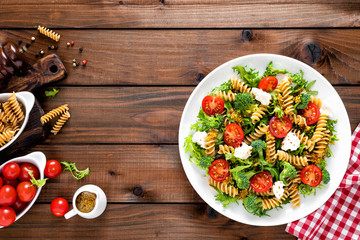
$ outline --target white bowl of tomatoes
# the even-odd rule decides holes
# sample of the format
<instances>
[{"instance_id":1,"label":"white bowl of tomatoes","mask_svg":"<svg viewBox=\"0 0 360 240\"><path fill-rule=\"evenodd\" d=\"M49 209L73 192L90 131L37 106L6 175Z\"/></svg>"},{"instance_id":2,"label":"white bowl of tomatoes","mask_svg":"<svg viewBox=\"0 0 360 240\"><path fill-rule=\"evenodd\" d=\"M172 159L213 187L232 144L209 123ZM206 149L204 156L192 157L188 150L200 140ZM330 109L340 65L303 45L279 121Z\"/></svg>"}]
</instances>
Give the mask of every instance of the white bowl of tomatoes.
<instances>
[{"instance_id":1,"label":"white bowl of tomatoes","mask_svg":"<svg viewBox=\"0 0 360 240\"><path fill-rule=\"evenodd\" d=\"M30 171L34 178L38 180L44 180L44 169L46 165L46 156L41 152L34 152L27 155L9 160L0 166L0 228L9 226L24 215L32 206L38 197L42 188L34 186L30 181L31 177L28 171Z\"/></svg>"}]
</instances>

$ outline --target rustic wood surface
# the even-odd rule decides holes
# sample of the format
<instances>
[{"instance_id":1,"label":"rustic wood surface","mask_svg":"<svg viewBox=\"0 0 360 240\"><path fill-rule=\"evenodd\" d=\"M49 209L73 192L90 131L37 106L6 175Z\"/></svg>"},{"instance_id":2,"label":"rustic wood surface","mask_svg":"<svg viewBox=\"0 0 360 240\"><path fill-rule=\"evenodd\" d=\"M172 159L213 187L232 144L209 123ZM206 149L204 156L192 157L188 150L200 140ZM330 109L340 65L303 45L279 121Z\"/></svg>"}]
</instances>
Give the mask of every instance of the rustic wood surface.
<instances>
[{"instance_id":1,"label":"rustic wood surface","mask_svg":"<svg viewBox=\"0 0 360 240\"><path fill-rule=\"evenodd\" d=\"M35 53L43 49L46 55L56 53L64 63L69 75L65 80L34 90L35 94L45 112L66 103L70 105L71 119L56 137L51 135L37 146L21 151L22 155L34 151L43 151L49 159L76 162L79 169L90 168L91 174L78 182L67 171L54 179L50 179L43 189L36 203L27 214L10 227L0 230L0 239L142 239L296 239L285 231L285 225L270 227L257 227L235 222L219 214L203 202L191 186L182 168L178 151L178 129L181 115L186 102L196 85L212 70L223 63L237 57L254 53L273 53L293 57L312 66L327 78L341 96L349 115L352 131L360 121L360 40L360 0L354 0L297 0L246 0L242 1L226 0L61 0L0 0L0 43L9 40L31 44L25 55L32 65L37 61ZM57 197L65 197L70 203L75 190L88 182L102 187L108 198L108 207L104 214L95 220L87 220L76 216L69 220L53 216L50 211L50 202ZM61 34L61 40L57 43L38 33L34 28L38 25L44 25ZM46 97L43 92L54 87L61 90L54 98ZM73 58L80 62L87 58L87 66L72 67ZM48 50L48 45L57 45L59 50ZM76 41L73 47L65 46L68 41ZM8 154L2 154L1 159L11 158ZM36 36L36 42L30 43L31 36ZM83 53L78 52L79 47L83 47Z\"/></svg>"}]
</instances>

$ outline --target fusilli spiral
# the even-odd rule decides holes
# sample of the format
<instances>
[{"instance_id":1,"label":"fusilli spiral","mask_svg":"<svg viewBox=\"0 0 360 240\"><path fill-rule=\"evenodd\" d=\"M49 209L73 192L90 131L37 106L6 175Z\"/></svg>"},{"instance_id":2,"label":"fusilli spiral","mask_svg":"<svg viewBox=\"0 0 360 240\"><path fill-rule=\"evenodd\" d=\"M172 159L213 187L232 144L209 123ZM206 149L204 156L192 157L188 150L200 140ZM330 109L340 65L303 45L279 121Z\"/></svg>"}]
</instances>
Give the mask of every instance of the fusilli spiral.
<instances>
[{"instance_id":1,"label":"fusilli spiral","mask_svg":"<svg viewBox=\"0 0 360 240\"><path fill-rule=\"evenodd\" d=\"M232 88L235 90L233 91L244 93L249 93L253 95L253 93L252 93L250 88L239 79L231 78Z\"/></svg>"},{"instance_id":2,"label":"fusilli spiral","mask_svg":"<svg viewBox=\"0 0 360 240\"><path fill-rule=\"evenodd\" d=\"M253 124L254 124L259 121L260 121L261 117L262 119L263 117L266 113L268 107L264 105L260 105L258 109L254 112L252 113L251 118Z\"/></svg>"},{"instance_id":3,"label":"fusilli spiral","mask_svg":"<svg viewBox=\"0 0 360 240\"><path fill-rule=\"evenodd\" d=\"M254 132L254 133L249 135L244 138L244 142L248 145L249 145L254 141L261 138L268 130L268 125L262 124L262 125L257 127Z\"/></svg>"},{"instance_id":4,"label":"fusilli spiral","mask_svg":"<svg viewBox=\"0 0 360 240\"><path fill-rule=\"evenodd\" d=\"M271 163L275 163L276 159L276 152L275 141L275 137L269 132L271 131L267 131L266 134L266 146L267 144L266 153L266 161Z\"/></svg>"},{"instance_id":5,"label":"fusilli spiral","mask_svg":"<svg viewBox=\"0 0 360 240\"><path fill-rule=\"evenodd\" d=\"M16 97L15 93L14 93L12 94L11 94L8 100L9 103L13 112L14 112L17 118L17 121L20 122L24 119L25 116L24 115L23 110L22 110L20 105Z\"/></svg>"},{"instance_id":6,"label":"fusilli spiral","mask_svg":"<svg viewBox=\"0 0 360 240\"><path fill-rule=\"evenodd\" d=\"M321 113L317 123L315 131L311 140L315 143L319 141L320 141L324 134L324 132L326 129L327 119L328 119L327 115Z\"/></svg>"},{"instance_id":7,"label":"fusilli spiral","mask_svg":"<svg viewBox=\"0 0 360 240\"><path fill-rule=\"evenodd\" d=\"M292 208L299 207L300 205L300 197L298 192L298 188L297 184L292 184L292 185L289 189L289 196L291 200L292 206Z\"/></svg>"},{"instance_id":8,"label":"fusilli spiral","mask_svg":"<svg viewBox=\"0 0 360 240\"><path fill-rule=\"evenodd\" d=\"M61 129L70 117L70 113L67 111L63 114L62 114L53 127L54 128L50 131L55 135L57 135L57 134Z\"/></svg>"},{"instance_id":9,"label":"fusilli spiral","mask_svg":"<svg viewBox=\"0 0 360 240\"><path fill-rule=\"evenodd\" d=\"M293 104L294 98L291 93L291 89L290 88L291 82L289 78L287 78L283 80L282 81L277 87L275 90L276 91L282 94L283 105L283 109L286 115L288 115L294 112L294 108Z\"/></svg>"},{"instance_id":10,"label":"fusilli spiral","mask_svg":"<svg viewBox=\"0 0 360 240\"><path fill-rule=\"evenodd\" d=\"M235 95L232 91L228 91L228 93L227 93L224 91L218 91L216 94L216 96L221 97L223 100L231 102L235 100L235 99L236 93Z\"/></svg>"},{"instance_id":11,"label":"fusilli spiral","mask_svg":"<svg viewBox=\"0 0 360 240\"><path fill-rule=\"evenodd\" d=\"M210 178L209 180L209 184L217 188L222 192L228 194L230 196L235 197L239 192L238 188L235 187L231 185L227 185L227 184L222 182L218 182Z\"/></svg>"},{"instance_id":12,"label":"fusilli spiral","mask_svg":"<svg viewBox=\"0 0 360 240\"><path fill-rule=\"evenodd\" d=\"M214 157L216 152L215 151L215 141L217 136L218 130L210 130L210 131L207 136L205 142L205 152L206 156L209 156Z\"/></svg>"},{"instance_id":13,"label":"fusilli spiral","mask_svg":"<svg viewBox=\"0 0 360 240\"><path fill-rule=\"evenodd\" d=\"M306 149L308 149L308 151L312 151L314 148L315 143L309 139L309 138L303 131L303 134L300 130L296 130L292 132L299 138L299 139L302 144L304 144Z\"/></svg>"},{"instance_id":14,"label":"fusilli spiral","mask_svg":"<svg viewBox=\"0 0 360 240\"><path fill-rule=\"evenodd\" d=\"M234 148L225 144L226 145L219 145L218 155L219 154L225 154L225 152L233 153L234 152Z\"/></svg>"},{"instance_id":15,"label":"fusilli spiral","mask_svg":"<svg viewBox=\"0 0 360 240\"><path fill-rule=\"evenodd\" d=\"M52 110L43 116L42 116L40 120L41 120L42 125L43 125L55 117L60 115L64 113L69 110L68 105L66 104Z\"/></svg>"},{"instance_id":16,"label":"fusilli spiral","mask_svg":"<svg viewBox=\"0 0 360 240\"><path fill-rule=\"evenodd\" d=\"M53 31L41 26L38 26L37 30L42 34L56 41L57 43L60 39L60 34L58 34L54 32Z\"/></svg>"},{"instance_id":17,"label":"fusilli spiral","mask_svg":"<svg viewBox=\"0 0 360 240\"><path fill-rule=\"evenodd\" d=\"M291 155L288 153L284 151L280 150L278 150L276 156L279 160L284 161L286 161L293 165L301 167L307 166L308 165L308 161L306 157L297 156L293 155Z\"/></svg>"},{"instance_id":18,"label":"fusilli spiral","mask_svg":"<svg viewBox=\"0 0 360 240\"><path fill-rule=\"evenodd\" d=\"M4 146L7 142L11 141L11 140L15 135L15 131L7 130L1 133L0 134L0 147Z\"/></svg>"}]
</instances>

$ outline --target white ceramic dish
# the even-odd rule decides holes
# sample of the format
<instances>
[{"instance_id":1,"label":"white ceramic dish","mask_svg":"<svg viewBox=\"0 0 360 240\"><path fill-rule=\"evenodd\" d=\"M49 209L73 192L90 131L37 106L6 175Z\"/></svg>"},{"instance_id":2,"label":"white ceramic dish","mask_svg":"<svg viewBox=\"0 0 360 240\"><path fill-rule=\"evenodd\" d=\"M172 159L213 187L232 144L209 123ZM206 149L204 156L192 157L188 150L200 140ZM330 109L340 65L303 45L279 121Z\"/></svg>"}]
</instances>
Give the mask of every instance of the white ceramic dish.
<instances>
[{"instance_id":1,"label":"white ceramic dish","mask_svg":"<svg viewBox=\"0 0 360 240\"><path fill-rule=\"evenodd\" d=\"M44 178L44 170L46 163L46 157L44 153L40 152L34 152L27 155L20 157L15 158L8 161L4 163L0 166L0 172L1 174L3 168L7 163L14 162L19 164L24 163L30 163L34 165L38 168L40 175L40 179L43 180ZM31 207L34 203L38 197L41 191L42 187L38 188L35 196L31 202L27 205L27 207L17 214L16 218L15 222L16 221L24 215ZM1 229L3 227L1 226L0 226Z\"/></svg>"},{"instance_id":2,"label":"white ceramic dish","mask_svg":"<svg viewBox=\"0 0 360 240\"><path fill-rule=\"evenodd\" d=\"M184 109L179 128L179 150L182 163L186 174L193 187L202 199L213 208L220 213L236 221L252 225L263 226L273 226L288 223L304 217L317 209L327 201L337 188L341 181L346 171L350 155L351 143L351 130L348 115L341 99L330 83L318 72L309 66L297 60L285 56L270 54L255 54L253 55L243 56L225 63L209 73L195 89L189 98ZM191 133L190 126L196 122L196 117L201 106L202 99L215 87L237 75L233 72L232 67L239 65L255 68L261 76L270 61L273 61L274 68L285 68L292 73L296 73L303 69L305 78L309 81L317 80L312 89L320 91L318 95L326 105L330 106L334 119L339 120L336 125L337 135L340 140L336 142L335 146L331 146L334 157L327 159L328 166L327 168L331 175L331 181L322 189L317 191L316 196L301 197L301 206L294 209L291 208L291 204L284 205L283 208L278 210L274 209L268 212L270 217L265 216L260 218L249 213L243 208L241 201L237 204L231 204L224 208L221 203L215 200L216 191L208 185L208 179L205 175L205 172L189 161L189 153L186 154L183 146L185 138Z\"/></svg>"},{"instance_id":3,"label":"white ceramic dish","mask_svg":"<svg viewBox=\"0 0 360 240\"><path fill-rule=\"evenodd\" d=\"M13 143L21 134L26 126L27 123L29 118L30 111L32 110L35 100L35 98L33 94L29 92L20 92L16 93L16 96L19 102L22 103L25 109L25 117L23 122L22 125L19 130L13 138L13 139L0 148L0 152L5 149ZM0 102L2 103L7 101L9 97L12 93L3 93L1 94L0 95Z\"/></svg>"}]
</instances>

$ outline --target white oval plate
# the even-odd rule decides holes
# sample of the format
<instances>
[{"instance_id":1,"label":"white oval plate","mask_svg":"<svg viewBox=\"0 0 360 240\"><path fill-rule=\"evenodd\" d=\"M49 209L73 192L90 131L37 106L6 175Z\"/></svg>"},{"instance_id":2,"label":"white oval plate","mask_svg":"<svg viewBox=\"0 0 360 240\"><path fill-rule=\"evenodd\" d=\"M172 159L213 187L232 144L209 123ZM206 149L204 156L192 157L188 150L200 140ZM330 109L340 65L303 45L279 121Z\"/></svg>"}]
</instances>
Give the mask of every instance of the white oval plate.
<instances>
[{"instance_id":1,"label":"white oval plate","mask_svg":"<svg viewBox=\"0 0 360 240\"><path fill-rule=\"evenodd\" d=\"M30 112L34 106L35 98L33 94L30 92L24 91L22 92L15 93L15 94L19 102L23 105L25 109L24 113L25 117L21 126L19 130L15 135L10 141L0 148L0 152L1 151L5 149L13 143L21 134L26 126L29 119ZM0 94L0 102L3 103L7 101L8 101L9 96L13 93L4 93Z\"/></svg>"},{"instance_id":2,"label":"white oval plate","mask_svg":"<svg viewBox=\"0 0 360 240\"><path fill-rule=\"evenodd\" d=\"M7 163L14 162L19 164L26 163L30 163L34 165L38 168L40 175L40 179L43 180L44 178L44 170L46 163L46 157L44 153L37 151L39 152L33 152L27 155L11 159L4 163L0 166L0 172L1 174L3 168ZM42 187L38 188L35 196L34 197L23 210L16 215L16 221L19 219L30 209L37 199L41 191ZM1 229L4 226L0 226Z\"/></svg>"},{"instance_id":3,"label":"white oval plate","mask_svg":"<svg viewBox=\"0 0 360 240\"><path fill-rule=\"evenodd\" d=\"M260 226L271 226L285 224L299 219L306 216L316 210L328 200L338 187L346 171L350 155L351 143L351 130L348 115L341 99L334 88L321 74L311 67L297 60L285 56L270 54L254 54L240 57L225 63L209 73L195 89L189 98L184 109L179 128L179 151L183 167L188 178L194 189L205 202L220 213L233 220L243 223ZM275 68L286 69L292 73L296 73L303 69L305 79L309 81L316 80L312 90L320 91L318 95L326 105L330 107L334 119L338 120L336 125L337 135L340 140L330 148L335 156L327 159L328 166L327 168L331 176L331 181L322 189L317 191L316 196L311 195L303 198L301 194L301 206L292 210L291 204L284 205L282 209L274 209L268 212L270 217L265 216L260 218L249 213L243 208L241 200L238 205L233 203L224 208L221 203L215 200L216 191L208 185L208 177L205 177L205 171L201 169L189 161L189 153L185 154L184 143L184 139L191 133L190 126L196 122L198 113L201 106L202 99L215 87L237 75L233 72L232 67L239 65L255 68L261 76L270 61L272 61Z\"/></svg>"}]
</instances>

